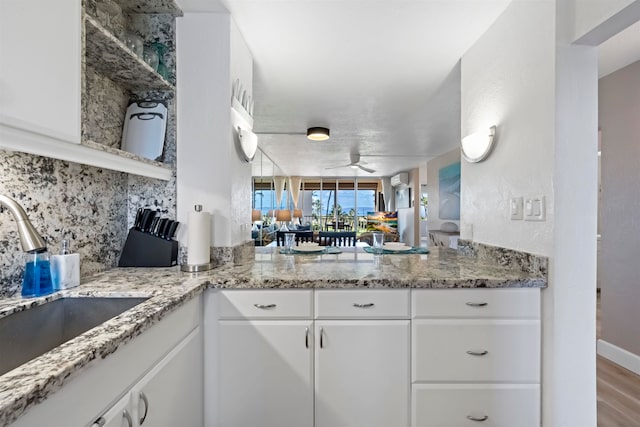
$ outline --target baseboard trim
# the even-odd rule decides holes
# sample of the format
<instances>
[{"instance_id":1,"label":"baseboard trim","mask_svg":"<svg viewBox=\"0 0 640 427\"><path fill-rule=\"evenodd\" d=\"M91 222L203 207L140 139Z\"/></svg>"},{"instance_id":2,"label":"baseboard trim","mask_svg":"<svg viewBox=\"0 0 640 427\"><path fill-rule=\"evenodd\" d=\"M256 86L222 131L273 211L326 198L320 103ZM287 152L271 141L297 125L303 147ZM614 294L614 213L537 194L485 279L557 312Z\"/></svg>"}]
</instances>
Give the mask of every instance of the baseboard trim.
<instances>
[{"instance_id":1,"label":"baseboard trim","mask_svg":"<svg viewBox=\"0 0 640 427\"><path fill-rule=\"evenodd\" d=\"M623 367L639 375L640 375L640 356L626 350L603 340L599 339L597 342L597 353L602 356Z\"/></svg>"}]
</instances>

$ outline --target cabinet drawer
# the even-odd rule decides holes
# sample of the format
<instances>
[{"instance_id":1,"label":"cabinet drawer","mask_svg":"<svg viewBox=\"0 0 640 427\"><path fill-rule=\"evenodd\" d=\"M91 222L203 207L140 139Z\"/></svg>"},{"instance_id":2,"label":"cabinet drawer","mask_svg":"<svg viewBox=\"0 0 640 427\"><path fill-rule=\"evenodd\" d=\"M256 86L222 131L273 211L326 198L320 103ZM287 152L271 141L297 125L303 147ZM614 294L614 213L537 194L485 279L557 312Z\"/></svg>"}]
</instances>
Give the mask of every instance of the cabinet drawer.
<instances>
[{"instance_id":1,"label":"cabinet drawer","mask_svg":"<svg viewBox=\"0 0 640 427\"><path fill-rule=\"evenodd\" d=\"M219 318L224 319L234 319L247 318L260 319L283 318L312 318L312 290L226 290L219 293Z\"/></svg>"},{"instance_id":2,"label":"cabinet drawer","mask_svg":"<svg viewBox=\"0 0 640 427\"><path fill-rule=\"evenodd\" d=\"M459 384L422 384L413 386L412 400L413 416L412 427L476 427L480 425L484 427L540 427L540 393L538 385L523 384L513 385Z\"/></svg>"},{"instance_id":3,"label":"cabinet drawer","mask_svg":"<svg viewBox=\"0 0 640 427\"><path fill-rule=\"evenodd\" d=\"M357 318L362 319L409 318L410 312L410 291L406 289L392 289L388 290L320 290L315 293L315 314L317 319L342 319Z\"/></svg>"},{"instance_id":4,"label":"cabinet drawer","mask_svg":"<svg viewBox=\"0 0 640 427\"><path fill-rule=\"evenodd\" d=\"M412 318L507 318L540 319L540 289L424 289L422 290L413 290L412 301Z\"/></svg>"},{"instance_id":5,"label":"cabinet drawer","mask_svg":"<svg viewBox=\"0 0 640 427\"><path fill-rule=\"evenodd\" d=\"M536 320L436 320L413 320L412 325L412 378L414 382L506 382L539 383L540 369L540 323Z\"/></svg>"}]
</instances>

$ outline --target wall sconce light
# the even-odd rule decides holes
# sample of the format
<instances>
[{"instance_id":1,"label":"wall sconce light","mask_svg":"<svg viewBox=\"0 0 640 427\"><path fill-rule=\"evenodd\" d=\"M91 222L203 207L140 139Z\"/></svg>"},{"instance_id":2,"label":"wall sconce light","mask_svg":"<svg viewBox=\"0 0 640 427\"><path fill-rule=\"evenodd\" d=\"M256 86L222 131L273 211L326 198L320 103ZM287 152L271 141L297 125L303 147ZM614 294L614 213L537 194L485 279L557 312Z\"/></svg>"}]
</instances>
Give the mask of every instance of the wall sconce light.
<instances>
[{"instance_id":1,"label":"wall sconce light","mask_svg":"<svg viewBox=\"0 0 640 427\"><path fill-rule=\"evenodd\" d=\"M480 131L469 135L461 139L461 149L462 155L468 162L475 163L480 162L487 158L491 151L495 137L496 130L496 126L491 126L489 129Z\"/></svg>"},{"instance_id":2,"label":"wall sconce light","mask_svg":"<svg viewBox=\"0 0 640 427\"><path fill-rule=\"evenodd\" d=\"M330 129L323 127L312 127L307 129L307 139L314 141L324 141L329 139L330 135Z\"/></svg>"},{"instance_id":3,"label":"wall sconce light","mask_svg":"<svg viewBox=\"0 0 640 427\"><path fill-rule=\"evenodd\" d=\"M257 150L258 144L258 140L257 135L250 131L239 127L237 129L237 136L239 144L240 152L242 160L251 163L255 156Z\"/></svg>"}]
</instances>

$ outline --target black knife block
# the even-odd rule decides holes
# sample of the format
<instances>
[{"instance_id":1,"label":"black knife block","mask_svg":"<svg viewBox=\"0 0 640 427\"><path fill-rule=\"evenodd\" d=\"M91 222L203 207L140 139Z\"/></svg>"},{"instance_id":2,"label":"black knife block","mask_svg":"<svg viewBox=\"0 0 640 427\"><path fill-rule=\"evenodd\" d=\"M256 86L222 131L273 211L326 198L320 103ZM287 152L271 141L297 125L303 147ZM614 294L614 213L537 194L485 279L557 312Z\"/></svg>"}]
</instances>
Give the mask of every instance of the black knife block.
<instances>
[{"instance_id":1,"label":"black knife block","mask_svg":"<svg viewBox=\"0 0 640 427\"><path fill-rule=\"evenodd\" d=\"M167 267L177 265L178 242L174 240L166 240L161 238L132 228L130 230L121 255L118 266L121 267Z\"/></svg>"}]
</instances>

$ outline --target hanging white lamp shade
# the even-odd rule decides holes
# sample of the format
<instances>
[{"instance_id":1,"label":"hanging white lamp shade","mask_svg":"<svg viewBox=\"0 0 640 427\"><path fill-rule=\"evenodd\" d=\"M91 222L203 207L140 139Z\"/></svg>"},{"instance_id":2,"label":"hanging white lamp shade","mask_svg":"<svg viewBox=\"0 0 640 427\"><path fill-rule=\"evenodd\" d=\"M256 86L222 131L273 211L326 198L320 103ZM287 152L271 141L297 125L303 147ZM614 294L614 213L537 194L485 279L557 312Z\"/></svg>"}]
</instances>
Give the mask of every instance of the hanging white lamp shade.
<instances>
[{"instance_id":1,"label":"hanging white lamp shade","mask_svg":"<svg viewBox=\"0 0 640 427\"><path fill-rule=\"evenodd\" d=\"M294 177L289 177L289 190L291 194L293 205L294 203L294 209L297 209L298 205L299 195L300 192L302 179L298 176L292 176Z\"/></svg>"},{"instance_id":2,"label":"hanging white lamp shade","mask_svg":"<svg viewBox=\"0 0 640 427\"><path fill-rule=\"evenodd\" d=\"M285 181L286 177L282 176L274 176L273 181L274 179L274 183L276 199L277 207L279 208L281 204L283 194L285 185Z\"/></svg>"}]
</instances>

